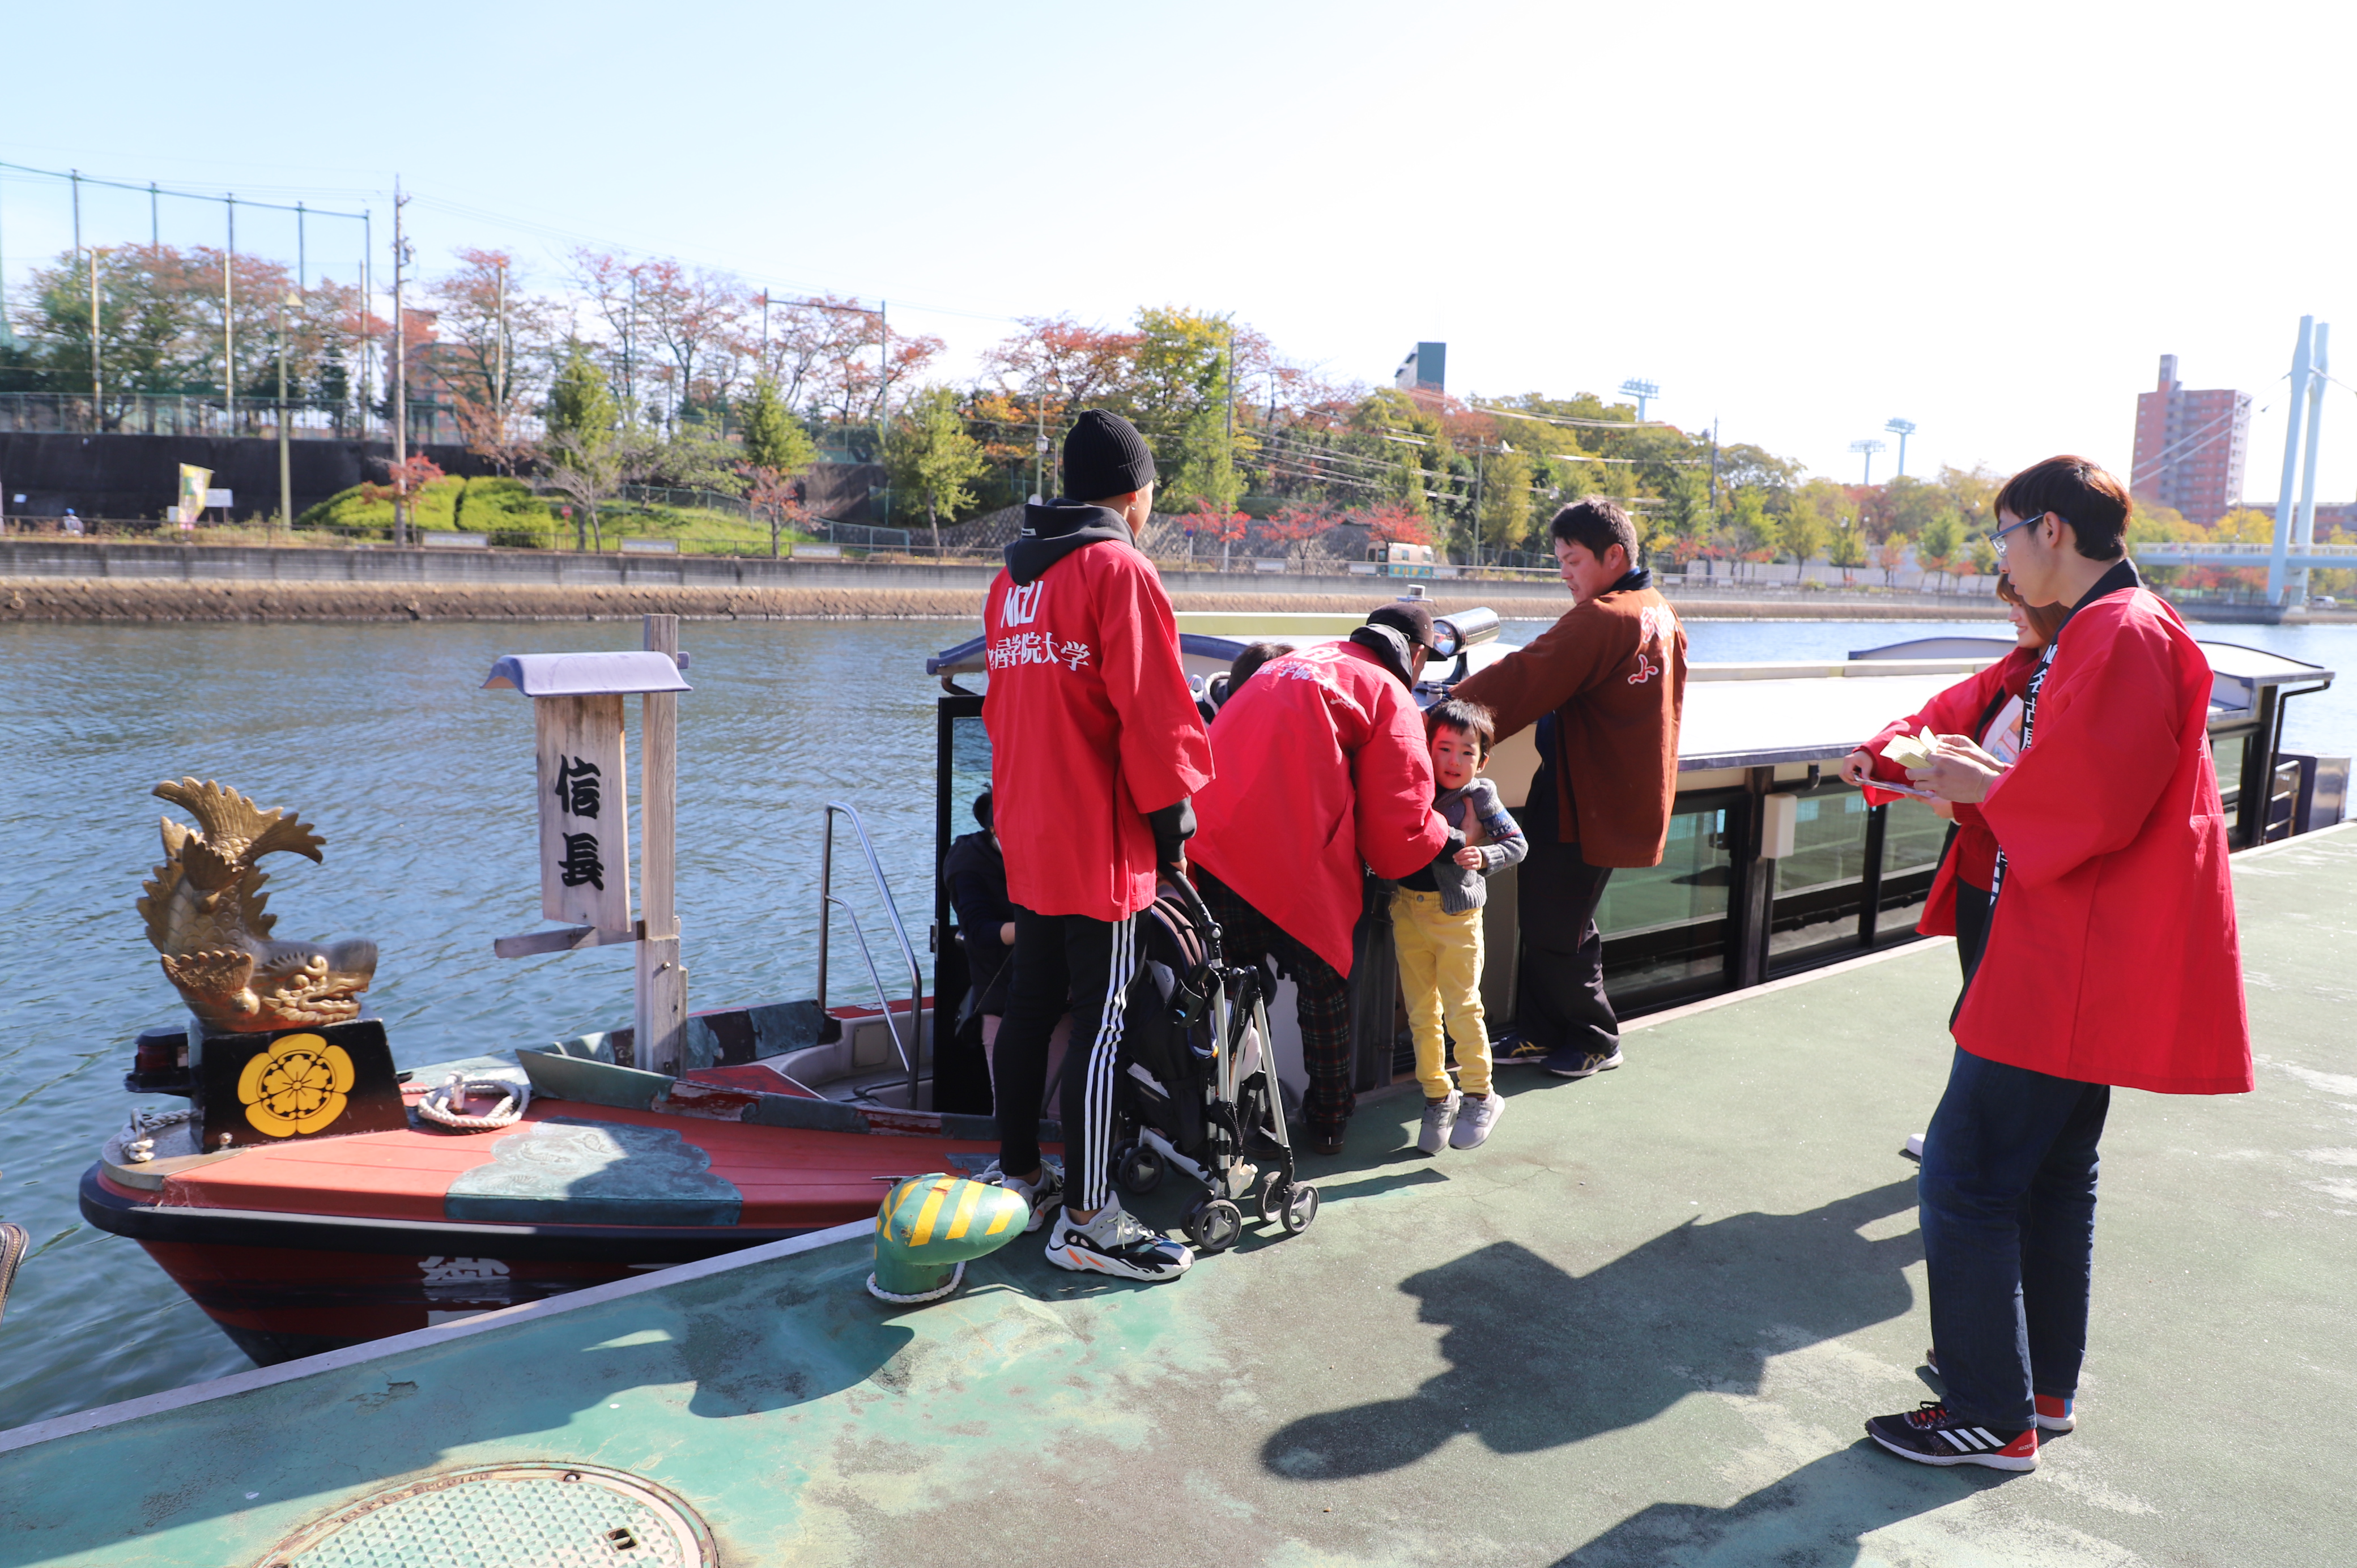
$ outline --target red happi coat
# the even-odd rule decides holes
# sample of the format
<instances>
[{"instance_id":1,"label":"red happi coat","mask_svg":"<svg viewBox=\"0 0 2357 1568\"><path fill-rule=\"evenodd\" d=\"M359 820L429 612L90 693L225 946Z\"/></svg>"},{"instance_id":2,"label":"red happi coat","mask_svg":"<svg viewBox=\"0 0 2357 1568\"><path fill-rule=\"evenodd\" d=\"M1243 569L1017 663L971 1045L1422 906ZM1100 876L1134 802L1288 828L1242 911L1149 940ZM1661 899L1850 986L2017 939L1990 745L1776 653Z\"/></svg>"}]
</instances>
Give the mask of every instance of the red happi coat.
<instances>
[{"instance_id":1,"label":"red happi coat","mask_svg":"<svg viewBox=\"0 0 2357 1568\"><path fill-rule=\"evenodd\" d=\"M1888 725L1862 747L1873 757L1872 777L1907 783L1905 768L1881 754L1881 748L1900 734L1964 735L1979 744L1986 738L1977 731L1984 716L2003 694L2020 698L2043 650L2015 649L1996 663L1939 693L1919 712ZM1956 890L1960 880L1986 892L1990 882L1998 846L1975 804L1961 803L1953 808L1957 832L1953 845L1940 862L1917 930L1927 935L1954 935ZM1867 786L1866 801L1875 807L1909 797Z\"/></svg>"},{"instance_id":2,"label":"red happi coat","mask_svg":"<svg viewBox=\"0 0 2357 1568\"><path fill-rule=\"evenodd\" d=\"M2205 729L2212 673L2176 612L2150 591L2130 586L2081 603L2063 626L2037 701L2030 744L1980 805L2005 856L1986 952L1953 1026L1959 1047L1987 1059L2070 1079L2170 1093L2244 1093L2254 1086L2224 821Z\"/></svg>"},{"instance_id":3,"label":"red happi coat","mask_svg":"<svg viewBox=\"0 0 2357 1568\"><path fill-rule=\"evenodd\" d=\"M1152 564L1131 545L1109 540L1088 544L1058 560L1029 585L1020 585L1003 569L985 596L985 618L989 676L983 714L992 744L994 824L1004 847L1010 899L1034 913L1118 920L1147 906L1155 897L1157 851L1145 814L1172 805L1211 781L1210 746L1183 671L1171 608Z\"/></svg>"},{"instance_id":4,"label":"red happi coat","mask_svg":"<svg viewBox=\"0 0 2357 1568\"><path fill-rule=\"evenodd\" d=\"M1403 877L1431 863L1449 829L1432 806L1435 789L1423 718L1411 693L1364 648L1341 640L1308 647L1265 664L1222 708L1211 732L1220 776L1194 799L1199 829L1189 853L1254 908L1347 976L1352 966L1352 937L1362 902L1362 864L1384 878Z\"/></svg>"}]
</instances>

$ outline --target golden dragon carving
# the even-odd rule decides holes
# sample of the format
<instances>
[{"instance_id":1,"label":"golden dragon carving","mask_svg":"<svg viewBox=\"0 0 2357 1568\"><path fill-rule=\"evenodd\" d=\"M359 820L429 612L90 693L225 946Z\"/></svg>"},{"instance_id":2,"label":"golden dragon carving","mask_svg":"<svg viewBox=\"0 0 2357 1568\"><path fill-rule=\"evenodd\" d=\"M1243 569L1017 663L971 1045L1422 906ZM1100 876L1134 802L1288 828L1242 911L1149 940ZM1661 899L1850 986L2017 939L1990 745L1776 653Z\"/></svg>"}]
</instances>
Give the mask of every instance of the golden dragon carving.
<instances>
[{"instance_id":1,"label":"golden dragon carving","mask_svg":"<svg viewBox=\"0 0 2357 1568\"><path fill-rule=\"evenodd\" d=\"M344 1022L359 1015L358 994L370 985L379 956L374 942L356 939L324 946L269 940L276 919L266 912L260 858L274 852L293 853L323 864L322 837L291 811L261 810L248 798L211 781L186 778L156 784L151 793L185 809L198 822L194 831L165 816L160 822L166 862L156 868L137 905L166 974L204 1026L218 1032L248 1032Z\"/></svg>"}]
</instances>

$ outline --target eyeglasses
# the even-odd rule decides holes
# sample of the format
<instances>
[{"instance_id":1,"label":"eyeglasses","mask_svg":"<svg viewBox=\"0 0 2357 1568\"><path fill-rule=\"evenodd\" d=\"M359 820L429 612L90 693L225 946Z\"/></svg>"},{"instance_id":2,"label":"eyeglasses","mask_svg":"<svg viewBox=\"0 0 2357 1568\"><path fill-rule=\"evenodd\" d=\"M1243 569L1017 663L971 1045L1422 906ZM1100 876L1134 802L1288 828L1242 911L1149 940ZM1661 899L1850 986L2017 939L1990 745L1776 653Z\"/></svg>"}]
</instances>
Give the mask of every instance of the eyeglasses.
<instances>
[{"instance_id":1,"label":"eyeglasses","mask_svg":"<svg viewBox=\"0 0 2357 1568\"><path fill-rule=\"evenodd\" d=\"M2002 559L2007 553L2006 535L2040 521L2050 513L2043 512L2021 519L2013 524L1998 530L1990 537L1995 553Z\"/></svg>"}]
</instances>

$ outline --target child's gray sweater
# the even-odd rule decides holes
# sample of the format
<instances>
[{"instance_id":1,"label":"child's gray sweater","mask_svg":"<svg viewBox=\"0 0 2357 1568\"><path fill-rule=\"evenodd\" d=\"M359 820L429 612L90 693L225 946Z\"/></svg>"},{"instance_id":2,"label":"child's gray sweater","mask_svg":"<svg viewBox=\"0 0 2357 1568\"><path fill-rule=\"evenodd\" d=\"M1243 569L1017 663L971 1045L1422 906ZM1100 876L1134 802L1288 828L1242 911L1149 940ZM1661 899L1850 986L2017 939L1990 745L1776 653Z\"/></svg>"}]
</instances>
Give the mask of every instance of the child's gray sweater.
<instances>
[{"instance_id":1,"label":"child's gray sweater","mask_svg":"<svg viewBox=\"0 0 2357 1568\"><path fill-rule=\"evenodd\" d=\"M1452 829L1464 833L1469 821L1478 821L1489 842L1479 845L1485 864L1479 871L1455 865L1452 850L1444 849L1423 873L1406 879L1406 886L1416 886L1427 876L1441 896L1444 912L1458 915L1486 903L1486 877L1501 867L1521 862L1526 854L1527 843L1512 815L1505 810L1491 779L1479 776L1460 789L1444 791L1434 800L1435 809Z\"/></svg>"}]
</instances>

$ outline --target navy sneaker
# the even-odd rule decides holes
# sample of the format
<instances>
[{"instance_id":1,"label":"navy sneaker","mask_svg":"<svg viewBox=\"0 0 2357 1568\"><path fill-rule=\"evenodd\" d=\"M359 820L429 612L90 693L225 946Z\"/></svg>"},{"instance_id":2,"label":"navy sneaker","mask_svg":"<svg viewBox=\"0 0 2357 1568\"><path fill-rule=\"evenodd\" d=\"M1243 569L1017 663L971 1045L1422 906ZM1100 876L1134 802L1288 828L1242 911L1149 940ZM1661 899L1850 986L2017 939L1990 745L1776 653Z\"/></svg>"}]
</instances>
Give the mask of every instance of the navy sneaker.
<instances>
[{"instance_id":1,"label":"navy sneaker","mask_svg":"<svg viewBox=\"0 0 2357 1568\"><path fill-rule=\"evenodd\" d=\"M1913 1462L1934 1466L1976 1465L2006 1471L2031 1471L2039 1466L2037 1425L2020 1429L1994 1428L1953 1415L1942 1402L1925 1401L1916 1411L1873 1418L1866 1423L1867 1434L1887 1450Z\"/></svg>"},{"instance_id":2,"label":"navy sneaker","mask_svg":"<svg viewBox=\"0 0 2357 1568\"><path fill-rule=\"evenodd\" d=\"M1511 1032L1492 1042L1491 1054L1493 1067L1520 1064L1537 1065L1545 1062L1552 1054L1549 1048L1529 1039L1518 1032Z\"/></svg>"},{"instance_id":3,"label":"navy sneaker","mask_svg":"<svg viewBox=\"0 0 2357 1568\"><path fill-rule=\"evenodd\" d=\"M2072 1398L2033 1394L2034 1424L2043 1432L2068 1433L2075 1430L2074 1402ZM1926 1366L1936 1375L1940 1372L1934 1348L1925 1349L1924 1358Z\"/></svg>"},{"instance_id":4,"label":"navy sneaker","mask_svg":"<svg viewBox=\"0 0 2357 1568\"><path fill-rule=\"evenodd\" d=\"M1544 1065L1550 1074L1564 1079L1584 1079L1602 1071L1615 1069L1623 1065L1623 1056L1617 1046L1609 1052L1584 1052L1569 1049L1551 1054L1544 1058Z\"/></svg>"}]
</instances>

